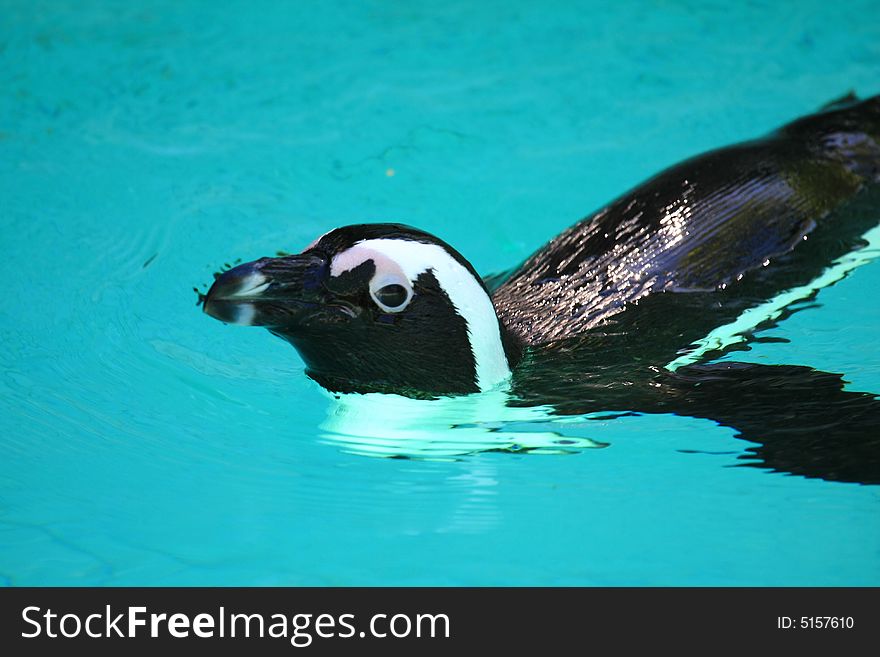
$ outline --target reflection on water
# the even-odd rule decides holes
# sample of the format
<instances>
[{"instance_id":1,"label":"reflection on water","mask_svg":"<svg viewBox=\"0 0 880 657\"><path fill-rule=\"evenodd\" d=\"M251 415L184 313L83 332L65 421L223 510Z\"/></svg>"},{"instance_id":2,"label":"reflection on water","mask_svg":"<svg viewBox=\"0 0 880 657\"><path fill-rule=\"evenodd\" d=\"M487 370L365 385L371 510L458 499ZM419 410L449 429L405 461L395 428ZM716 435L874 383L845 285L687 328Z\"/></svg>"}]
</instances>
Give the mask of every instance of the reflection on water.
<instances>
[{"instance_id":1,"label":"reflection on water","mask_svg":"<svg viewBox=\"0 0 880 657\"><path fill-rule=\"evenodd\" d=\"M513 408L507 405L510 396L501 389L480 394L431 400L419 400L379 393L343 395L334 398L328 409L327 419L321 424L322 438L331 443L340 445L348 452L381 457L414 458L425 460L448 460L472 453L490 451L542 454L562 454L604 447L608 444L587 437L575 436L564 429L579 418L551 418L550 407Z\"/></svg>"}]
</instances>

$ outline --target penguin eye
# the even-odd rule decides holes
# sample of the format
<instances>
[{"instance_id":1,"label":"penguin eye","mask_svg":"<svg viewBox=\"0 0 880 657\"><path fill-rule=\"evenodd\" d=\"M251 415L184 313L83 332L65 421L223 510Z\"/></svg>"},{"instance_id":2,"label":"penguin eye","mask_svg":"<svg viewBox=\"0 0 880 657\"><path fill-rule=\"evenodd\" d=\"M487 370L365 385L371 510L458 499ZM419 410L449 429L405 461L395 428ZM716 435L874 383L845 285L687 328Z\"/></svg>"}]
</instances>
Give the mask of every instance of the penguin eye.
<instances>
[{"instance_id":1,"label":"penguin eye","mask_svg":"<svg viewBox=\"0 0 880 657\"><path fill-rule=\"evenodd\" d=\"M406 306L411 296L409 289L400 284L392 283L371 291L371 295L373 299L381 309L387 312L399 312Z\"/></svg>"}]
</instances>

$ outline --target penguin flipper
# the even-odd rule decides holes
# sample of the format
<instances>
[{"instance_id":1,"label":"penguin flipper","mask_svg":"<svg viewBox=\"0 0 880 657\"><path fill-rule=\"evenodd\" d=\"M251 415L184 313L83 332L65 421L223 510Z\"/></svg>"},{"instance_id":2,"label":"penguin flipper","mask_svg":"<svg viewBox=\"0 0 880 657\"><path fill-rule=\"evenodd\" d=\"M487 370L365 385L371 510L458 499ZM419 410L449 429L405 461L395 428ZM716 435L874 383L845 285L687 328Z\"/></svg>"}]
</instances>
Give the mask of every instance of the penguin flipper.
<instances>
[{"instance_id":1,"label":"penguin flipper","mask_svg":"<svg viewBox=\"0 0 880 657\"><path fill-rule=\"evenodd\" d=\"M626 312L609 318L607 324L619 334L612 349L618 352L625 348L627 352L672 371L683 365L716 359L733 350L745 350L760 332L774 327L795 312L815 307L821 292L851 275L860 267L880 258L880 229L877 212L880 207L880 188L875 187L826 218L826 224L809 234L809 240L776 258L770 265L747 273L741 280L725 289L711 291L693 290L653 295L639 302L638 312Z\"/></svg>"},{"instance_id":2,"label":"penguin flipper","mask_svg":"<svg viewBox=\"0 0 880 657\"><path fill-rule=\"evenodd\" d=\"M857 268L880 257L880 227L875 227L860 238L860 247L841 255L807 281L780 290L774 295L743 309L734 318L732 312L727 313L727 323L716 326L704 336L692 342L689 348L680 351L677 357L666 365L667 369L674 370L681 365L718 358L733 348L743 349L754 339L757 332L773 327L796 311L815 306L815 301L821 291L834 285L848 276ZM728 311L735 310L731 303ZM723 314L717 311L719 318Z\"/></svg>"}]
</instances>

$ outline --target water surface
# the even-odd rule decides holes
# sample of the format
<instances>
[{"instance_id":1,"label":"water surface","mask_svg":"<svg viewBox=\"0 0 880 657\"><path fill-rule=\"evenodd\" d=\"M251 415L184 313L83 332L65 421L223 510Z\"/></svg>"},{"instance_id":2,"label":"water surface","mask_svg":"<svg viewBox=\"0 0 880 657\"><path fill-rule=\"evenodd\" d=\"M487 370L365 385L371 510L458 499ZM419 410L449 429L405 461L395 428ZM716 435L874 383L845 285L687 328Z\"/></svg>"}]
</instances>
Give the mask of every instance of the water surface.
<instances>
[{"instance_id":1,"label":"water surface","mask_svg":"<svg viewBox=\"0 0 880 657\"><path fill-rule=\"evenodd\" d=\"M568 225L663 167L702 150L759 135L848 91L879 93L880 13L876 2L726 3L470 2L229 2L43 2L7 0L0 9L0 279L6 284L0 318L0 579L12 585L517 584L880 585L880 492L877 487L812 480L737 466L749 444L708 420L668 416L640 416L594 421L582 434L609 447L556 454L479 453L455 460L376 459L320 436L329 401L303 374L296 351L262 331L227 327L202 315L192 291L225 264L300 248L333 226L364 221L399 220L443 236L485 273L508 268ZM819 294L815 304L767 333L788 341L756 344L736 360L804 365L843 374L852 390L880 392L880 352L877 348L879 265L875 260Z\"/></svg>"}]
</instances>

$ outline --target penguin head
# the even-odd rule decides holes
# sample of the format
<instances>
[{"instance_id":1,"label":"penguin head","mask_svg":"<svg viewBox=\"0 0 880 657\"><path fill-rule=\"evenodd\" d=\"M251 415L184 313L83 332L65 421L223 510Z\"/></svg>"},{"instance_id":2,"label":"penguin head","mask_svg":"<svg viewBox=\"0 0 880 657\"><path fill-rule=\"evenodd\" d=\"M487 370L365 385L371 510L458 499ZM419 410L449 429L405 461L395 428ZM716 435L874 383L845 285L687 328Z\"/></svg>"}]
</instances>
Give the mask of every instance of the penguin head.
<instances>
[{"instance_id":1,"label":"penguin head","mask_svg":"<svg viewBox=\"0 0 880 657\"><path fill-rule=\"evenodd\" d=\"M490 389L508 377L516 349L500 324L485 285L469 262L451 246L430 234L399 224L364 224L334 229L317 239L298 255L261 259L235 267L218 277L204 299L204 312L223 322L264 327L296 347L306 366L306 374L332 392L386 392L418 397L471 393Z\"/></svg>"}]
</instances>

